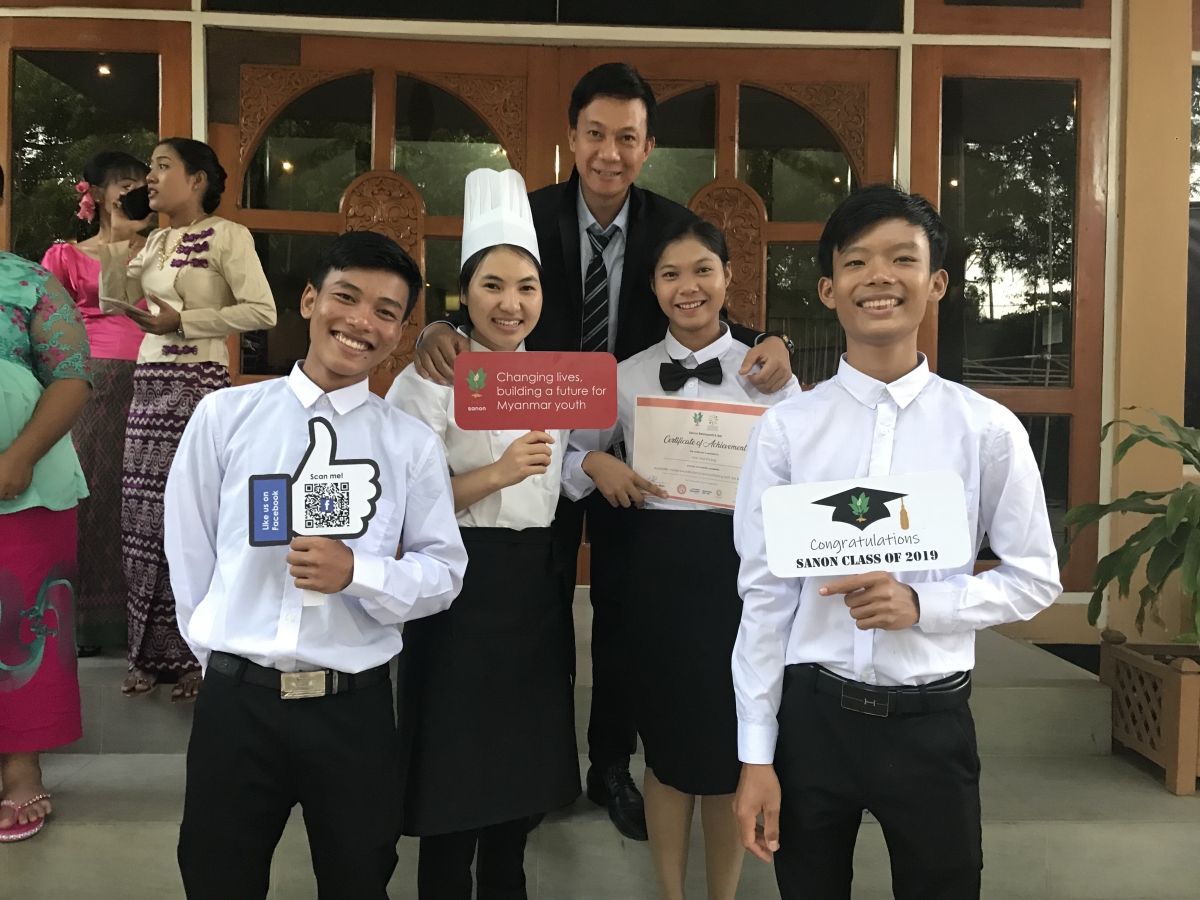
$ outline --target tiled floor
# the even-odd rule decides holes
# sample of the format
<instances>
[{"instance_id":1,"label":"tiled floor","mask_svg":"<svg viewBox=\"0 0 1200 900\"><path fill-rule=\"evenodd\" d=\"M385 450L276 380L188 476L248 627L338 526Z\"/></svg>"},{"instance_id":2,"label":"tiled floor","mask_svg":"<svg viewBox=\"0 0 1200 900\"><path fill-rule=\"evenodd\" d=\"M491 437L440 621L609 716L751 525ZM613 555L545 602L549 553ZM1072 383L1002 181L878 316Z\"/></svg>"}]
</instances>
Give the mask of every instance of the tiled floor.
<instances>
[{"instance_id":1,"label":"tiled floor","mask_svg":"<svg viewBox=\"0 0 1200 900\"><path fill-rule=\"evenodd\" d=\"M1200 798L1175 798L1164 791L1161 771L1124 753L1114 756L1096 752L1094 715L1066 717L1063 727L1078 734L1061 744L1033 742L1041 756L1013 754L1023 743L1011 734L1032 727L1021 711L1041 703L1032 728L1041 731L1046 716L1091 702L1094 682L1048 659L1023 657L1025 650L994 643L989 635L982 645L1002 655L980 678L980 708L990 708L998 755L984 758L982 786L985 855L984 898L1001 900L1197 900L1200 889ZM182 804L183 760L191 711L169 703L169 687L136 701L119 696L122 662L115 660L85 660L80 668L85 710L85 739L43 759L47 784L55 793L57 811L43 834L22 845L0 846L0 900L174 900L183 896L173 856ZM526 864L530 900L654 900L654 878L646 845L623 840L601 810L584 801L548 817L530 837ZM286 831L273 863L273 900L313 900L315 889L304 832L297 813ZM887 853L879 826L867 816L856 853L855 900L891 897ZM585 602L578 604L581 679L577 692L579 743L583 748L590 691L587 654L588 609ZM738 895L743 900L778 897L771 868L748 856ZM416 840L404 839L391 892L393 900L415 899ZM688 897L704 898L702 845L696 822ZM1039 695L1057 684L1066 692L1066 700ZM981 691L1010 689L1021 695L984 697ZM634 758L634 775L641 778L641 760Z\"/></svg>"}]
</instances>

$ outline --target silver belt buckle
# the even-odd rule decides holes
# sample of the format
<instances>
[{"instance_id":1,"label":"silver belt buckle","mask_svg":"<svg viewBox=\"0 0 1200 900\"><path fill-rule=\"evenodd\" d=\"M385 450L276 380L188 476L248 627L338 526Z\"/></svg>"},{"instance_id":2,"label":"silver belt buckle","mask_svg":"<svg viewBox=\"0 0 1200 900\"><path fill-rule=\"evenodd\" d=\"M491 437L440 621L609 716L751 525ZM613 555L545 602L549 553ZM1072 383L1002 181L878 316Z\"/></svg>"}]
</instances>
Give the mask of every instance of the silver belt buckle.
<instances>
[{"instance_id":1,"label":"silver belt buckle","mask_svg":"<svg viewBox=\"0 0 1200 900\"><path fill-rule=\"evenodd\" d=\"M864 714L877 717L887 717L889 713L889 699L887 691L864 689L848 682L843 682L841 694L841 707Z\"/></svg>"},{"instance_id":2,"label":"silver belt buckle","mask_svg":"<svg viewBox=\"0 0 1200 900\"><path fill-rule=\"evenodd\" d=\"M325 681L327 673L323 670L290 673L280 673L280 688L281 698L286 700L311 698L325 696L326 692Z\"/></svg>"}]
</instances>

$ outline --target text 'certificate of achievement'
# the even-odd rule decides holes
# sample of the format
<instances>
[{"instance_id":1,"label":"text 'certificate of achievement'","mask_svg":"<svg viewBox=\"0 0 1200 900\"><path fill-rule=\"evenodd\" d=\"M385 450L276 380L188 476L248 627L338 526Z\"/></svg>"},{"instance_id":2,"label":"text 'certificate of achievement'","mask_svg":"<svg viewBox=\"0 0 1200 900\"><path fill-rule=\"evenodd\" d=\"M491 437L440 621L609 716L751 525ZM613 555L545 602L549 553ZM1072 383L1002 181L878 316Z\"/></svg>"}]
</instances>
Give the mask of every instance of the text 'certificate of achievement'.
<instances>
[{"instance_id":1,"label":"text 'certificate of achievement'","mask_svg":"<svg viewBox=\"0 0 1200 900\"><path fill-rule=\"evenodd\" d=\"M763 520L769 569L777 577L826 576L882 571L892 572L958 568L972 561L975 540L969 530L964 487L961 478L952 471L867 477L851 480L775 486L762 494Z\"/></svg>"},{"instance_id":2,"label":"text 'certificate of achievement'","mask_svg":"<svg viewBox=\"0 0 1200 900\"><path fill-rule=\"evenodd\" d=\"M636 401L632 466L638 474L667 491L672 499L732 509L750 432L767 407L758 405L649 396L639 396Z\"/></svg>"}]
</instances>

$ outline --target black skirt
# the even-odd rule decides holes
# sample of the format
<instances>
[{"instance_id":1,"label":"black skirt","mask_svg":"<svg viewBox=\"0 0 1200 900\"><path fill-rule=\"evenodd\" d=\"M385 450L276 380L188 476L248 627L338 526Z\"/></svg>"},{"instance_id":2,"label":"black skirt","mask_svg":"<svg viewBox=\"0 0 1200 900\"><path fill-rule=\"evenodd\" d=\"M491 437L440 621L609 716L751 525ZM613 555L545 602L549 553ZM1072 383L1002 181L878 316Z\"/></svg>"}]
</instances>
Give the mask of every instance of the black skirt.
<instances>
[{"instance_id":1,"label":"black skirt","mask_svg":"<svg viewBox=\"0 0 1200 900\"><path fill-rule=\"evenodd\" d=\"M737 755L737 724L731 662L742 607L737 588L739 559L733 543L733 515L707 511L639 510L627 518L630 528L622 617L633 659L632 695L637 726L644 744L646 764L659 781L689 795L717 795L735 792L742 768Z\"/></svg>"},{"instance_id":2,"label":"black skirt","mask_svg":"<svg viewBox=\"0 0 1200 900\"><path fill-rule=\"evenodd\" d=\"M400 731L407 758L404 833L427 836L471 830L557 809L572 803L581 791L575 738L571 662L566 651L569 624L559 597L551 529L463 528L461 534L469 556L462 590L447 611L405 624L400 683Z\"/></svg>"}]
</instances>

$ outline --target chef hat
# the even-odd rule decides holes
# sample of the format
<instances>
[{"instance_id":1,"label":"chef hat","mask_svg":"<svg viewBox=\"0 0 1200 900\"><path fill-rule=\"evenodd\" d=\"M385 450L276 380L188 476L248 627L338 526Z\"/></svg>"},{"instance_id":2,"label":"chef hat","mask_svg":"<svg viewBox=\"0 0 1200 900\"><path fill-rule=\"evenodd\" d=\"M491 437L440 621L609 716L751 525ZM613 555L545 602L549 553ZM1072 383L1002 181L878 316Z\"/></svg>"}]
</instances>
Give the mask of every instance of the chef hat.
<instances>
[{"instance_id":1,"label":"chef hat","mask_svg":"<svg viewBox=\"0 0 1200 900\"><path fill-rule=\"evenodd\" d=\"M503 244L515 245L528 251L540 263L538 243L525 184L521 174L514 170L500 171L483 168L468 173L465 185L463 226L460 266L478 251Z\"/></svg>"}]
</instances>

